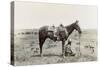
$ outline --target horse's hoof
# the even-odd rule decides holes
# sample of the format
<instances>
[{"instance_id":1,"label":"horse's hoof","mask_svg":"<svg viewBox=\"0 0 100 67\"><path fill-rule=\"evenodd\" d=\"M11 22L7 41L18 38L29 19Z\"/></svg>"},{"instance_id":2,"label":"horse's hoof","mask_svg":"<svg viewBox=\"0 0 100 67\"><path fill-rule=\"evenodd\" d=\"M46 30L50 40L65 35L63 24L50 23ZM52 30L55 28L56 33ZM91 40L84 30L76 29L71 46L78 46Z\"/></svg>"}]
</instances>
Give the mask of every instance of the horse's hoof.
<instances>
[{"instance_id":1,"label":"horse's hoof","mask_svg":"<svg viewBox=\"0 0 100 67\"><path fill-rule=\"evenodd\" d=\"M62 57L65 58L65 55L62 54Z\"/></svg>"},{"instance_id":2,"label":"horse's hoof","mask_svg":"<svg viewBox=\"0 0 100 67\"><path fill-rule=\"evenodd\" d=\"M43 55L40 55L40 57L43 57Z\"/></svg>"},{"instance_id":3,"label":"horse's hoof","mask_svg":"<svg viewBox=\"0 0 100 67\"><path fill-rule=\"evenodd\" d=\"M65 56L62 57L65 58Z\"/></svg>"},{"instance_id":4,"label":"horse's hoof","mask_svg":"<svg viewBox=\"0 0 100 67\"><path fill-rule=\"evenodd\" d=\"M71 53L71 56L75 56L74 52L72 55Z\"/></svg>"}]
</instances>

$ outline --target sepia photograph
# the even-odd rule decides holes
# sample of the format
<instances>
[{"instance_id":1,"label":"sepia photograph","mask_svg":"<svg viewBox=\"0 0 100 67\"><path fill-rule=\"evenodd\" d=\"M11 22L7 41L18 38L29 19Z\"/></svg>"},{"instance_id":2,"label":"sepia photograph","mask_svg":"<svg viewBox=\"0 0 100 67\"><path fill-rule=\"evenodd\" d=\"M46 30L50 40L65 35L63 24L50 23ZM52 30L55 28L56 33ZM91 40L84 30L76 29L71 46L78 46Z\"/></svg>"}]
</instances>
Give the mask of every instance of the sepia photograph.
<instances>
[{"instance_id":1,"label":"sepia photograph","mask_svg":"<svg viewBox=\"0 0 100 67\"><path fill-rule=\"evenodd\" d=\"M80 62L84 62L97 61L97 49L98 44L97 39L98 35L97 33L98 29L97 18L97 6L87 5L76 5L72 4L50 3L32 2L17 1L13 1L12 3L11 1L11 64L15 66L37 65L44 64L50 64L67 63Z\"/></svg>"}]
</instances>

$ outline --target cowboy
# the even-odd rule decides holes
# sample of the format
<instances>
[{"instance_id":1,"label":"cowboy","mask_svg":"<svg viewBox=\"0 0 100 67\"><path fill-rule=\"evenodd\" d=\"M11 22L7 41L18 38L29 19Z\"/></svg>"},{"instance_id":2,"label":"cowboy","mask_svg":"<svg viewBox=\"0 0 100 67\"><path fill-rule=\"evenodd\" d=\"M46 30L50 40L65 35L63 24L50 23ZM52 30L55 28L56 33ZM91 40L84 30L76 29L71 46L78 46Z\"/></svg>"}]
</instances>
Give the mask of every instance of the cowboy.
<instances>
[{"instance_id":1,"label":"cowboy","mask_svg":"<svg viewBox=\"0 0 100 67\"><path fill-rule=\"evenodd\" d=\"M65 47L65 56L74 56L76 55L72 52L71 48L71 44L72 42L70 38L68 41L68 43Z\"/></svg>"}]
</instances>

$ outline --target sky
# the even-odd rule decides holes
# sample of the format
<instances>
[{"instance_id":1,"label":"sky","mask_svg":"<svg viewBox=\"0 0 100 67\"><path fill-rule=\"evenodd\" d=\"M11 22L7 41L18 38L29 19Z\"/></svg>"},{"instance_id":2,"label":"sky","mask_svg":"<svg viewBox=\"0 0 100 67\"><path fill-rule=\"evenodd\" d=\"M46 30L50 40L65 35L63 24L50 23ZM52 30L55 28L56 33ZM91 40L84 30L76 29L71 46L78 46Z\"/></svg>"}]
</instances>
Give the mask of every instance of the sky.
<instances>
[{"instance_id":1,"label":"sky","mask_svg":"<svg viewBox=\"0 0 100 67\"><path fill-rule=\"evenodd\" d=\"M14 19L15 29L30 29L39 28L46 25L51 26L53 25L58 26L61 24L63 24L65 26L69 25L77 20L79 20L79 24L82 29L97 29L97 7L95 6L78 5L74 5L62 4L57 4L49 3L51 4L45 3L40 3L28 2L24 2L16 1L15 4L14 8L15 7L14 11L15 9L14 15L15 15Z\"/></svg>"}]
</instances>

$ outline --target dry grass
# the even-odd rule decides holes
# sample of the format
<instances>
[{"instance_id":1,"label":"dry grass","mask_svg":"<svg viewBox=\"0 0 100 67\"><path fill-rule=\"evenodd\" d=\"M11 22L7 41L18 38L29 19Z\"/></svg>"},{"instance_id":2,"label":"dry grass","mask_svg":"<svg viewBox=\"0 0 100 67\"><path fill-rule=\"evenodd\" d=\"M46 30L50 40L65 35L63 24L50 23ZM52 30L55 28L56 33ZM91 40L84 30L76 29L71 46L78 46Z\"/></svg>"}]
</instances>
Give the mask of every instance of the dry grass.
<instances>
[{"instance_id":1,"label":"dry grass","mask_svg":"<svg viewBox=\"0 0 100 67\"><path fill-rule=\"evenodd\" d=\"M39 48L38 35L36 34L39 34L35 32L35 35L34 32L31 34L18 34L20 35L16 34L15 37L15 44L14 42L15 48L15 56L14 54L15 58L15 65L26 65L41 64L45 64L58 63L62 63L77 62L93 61L97 60L97 34L96 30L86 30L84 31L83 31L80 41L81 45L80 43L81 52L81 56L74 56L67 57L63 58L61 55L62 53L61 42L54 42L49 39L46 40L43 46L43 55L45 56L41 57L39 56L40 52L39 54L40 49ZM72 38L72 46L71 46L74 53L76 53L76 55L77 55L78 50L79 46L78 44L79 40L78 37L77 32L74 33L68 38ZM93 46L91 47L95 47L94 48L92 49L88 47L85 46L89 46L87 45ZM31 29L30 31L32 32ZM94 53L93 50L93 49L94 49Z\"/></svg>"}]
</instances>

